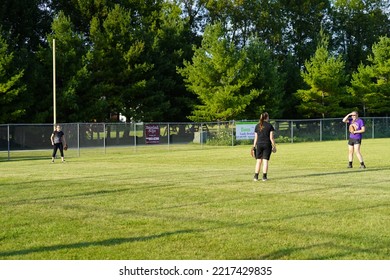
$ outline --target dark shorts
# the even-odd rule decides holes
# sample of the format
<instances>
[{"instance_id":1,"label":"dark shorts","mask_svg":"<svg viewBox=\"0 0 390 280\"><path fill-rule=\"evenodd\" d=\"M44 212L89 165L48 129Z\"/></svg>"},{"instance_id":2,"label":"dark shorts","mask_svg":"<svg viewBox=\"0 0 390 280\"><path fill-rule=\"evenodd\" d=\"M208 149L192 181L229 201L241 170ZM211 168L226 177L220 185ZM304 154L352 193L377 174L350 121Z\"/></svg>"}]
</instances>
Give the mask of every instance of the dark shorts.
<instances>
[{"instance_id":1,"label":"dark shorts","mask_svg":"<svg viewBox=\"0 0 390 280\"><path fill-rule=\"evenodd\" d=\"M353 146L357 144L361 144L362 139L355 139L349 138L348 145Z\"/></svg>"},{"instance_id":2,"label":"dark shorts","mask_svg":"<svg viewBox=\"0 0 390 280\"><path fill-rule=\"evenodd\" d=\"M58 149L60 150L61 157L64 157L63 146L63 144L61 143L55 143L53 147L53 150L52 157L55 157Z\"/></svg>"},{"instance_id":3,"label":"dark shorts","mask_svg":"<svg viewBox=\"0 0 390 280\"><path fill-rule=\"evenodd\" d=\"M272 152L272 145L270 144L257 144L256 147L256 159L262 159L269 160Z\"/></svg>"}]
</instances>

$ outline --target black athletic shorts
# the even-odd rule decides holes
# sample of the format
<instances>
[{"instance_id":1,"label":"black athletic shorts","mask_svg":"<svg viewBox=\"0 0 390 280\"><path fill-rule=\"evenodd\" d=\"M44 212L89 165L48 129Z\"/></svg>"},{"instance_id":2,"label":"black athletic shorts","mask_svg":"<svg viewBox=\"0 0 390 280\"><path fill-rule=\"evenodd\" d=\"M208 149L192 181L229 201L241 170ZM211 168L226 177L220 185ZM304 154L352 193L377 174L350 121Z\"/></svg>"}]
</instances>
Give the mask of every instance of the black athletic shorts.
<instances>
[{"instance_id":1,"label":"black athletic shorts","mask_svg":"<svg viewBox=\"0 0 390 280\"><path fill-rule=\"evenodd\" d=\"M272 152L272 145L270 144L257 144L256 147L256 159L262 159L269 160Z\"/></svg>"},{"instance_id":2,"label":"black athletic shorts","mask_svg":"<svg viewBox=\"0 0 390 280\"><path fill-rule=\"evenodd\" d=\"M353 146L357 144L361 144L361 140L363 139L355 139L349 138L348 145Z\"/></svg>"}]
</instances>

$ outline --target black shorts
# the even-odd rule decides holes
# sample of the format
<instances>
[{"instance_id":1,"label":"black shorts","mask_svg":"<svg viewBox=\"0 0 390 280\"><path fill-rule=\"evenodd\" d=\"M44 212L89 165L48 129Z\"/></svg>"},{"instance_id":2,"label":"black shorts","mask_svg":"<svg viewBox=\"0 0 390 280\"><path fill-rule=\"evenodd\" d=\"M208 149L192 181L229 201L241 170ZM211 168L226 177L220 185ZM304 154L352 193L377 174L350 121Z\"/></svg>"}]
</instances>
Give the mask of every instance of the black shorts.
<instances>
[{"instance_id":1,"label":"black shorts","mask_svg":"<svg viewBox=\"0 0 390 280\"><path fill-rule=\"evenodd\" d=\"M58 149L60 150L61 157L64 157L63 146L63 144L61 143L55 143L53 146L53 150L52 157L55 157Z\"/></svg>"},{"instance_id":2,"label":"black shorts","mask_svg":"<svg viewBox=\"0 0 390 280\"><path fill-rule=\"evenodd\" d=\"M355 139L349 138L348 145L353 146L357 144L361 144L362 139Z\"/></svg>"},{"instance_id":3,"label":"black shorts","mask_svg":"<svg viewBox=\"0 0 390 280\"><path fill-rule=\"evenodd\" d=\"M272 152L272 145L270 144L257 144L256 147L256 156L255 154L256 159L262 159L269 160Z\"/></svg>"}]
</instances>

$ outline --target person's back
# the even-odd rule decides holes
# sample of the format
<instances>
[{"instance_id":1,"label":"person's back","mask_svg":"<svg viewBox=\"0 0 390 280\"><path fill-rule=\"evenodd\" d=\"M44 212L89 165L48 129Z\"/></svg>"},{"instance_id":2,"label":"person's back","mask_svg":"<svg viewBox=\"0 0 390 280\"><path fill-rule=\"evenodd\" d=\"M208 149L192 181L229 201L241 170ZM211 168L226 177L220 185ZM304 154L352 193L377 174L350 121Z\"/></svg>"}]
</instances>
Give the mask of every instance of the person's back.
<instances>
[{"instance_id":1,"label":"person's back","mask_svg":"<svg viewBox=\"0 0 390 280\"><path fill-rule=\"evenodd\" d=\"M271 131L274 131L273 127L270 123L266 122L263 123L263 127L264 128L260 129L260 122L255 129L255 132L258 133L258 139L257 143L260 144L271 144L270 135Z\"/></svg>"},{"instance_id":2,"label":"person's back","mask_svg":"<svg viewBox=\"0 0 390 280\"><path fill-rule=\"evenodd\" d=\"M267 181L268 162L273 151L276 151L274 140L274 130L273 126L269 122L269 116L267 112L261 114L259 122L255 127L255 136L253 146L254 155L256 159L255 173L254 177L254 181L258 181L258 177L260 170L262 164L263 166L263 181Z\"/></svg>"}]
</instances>

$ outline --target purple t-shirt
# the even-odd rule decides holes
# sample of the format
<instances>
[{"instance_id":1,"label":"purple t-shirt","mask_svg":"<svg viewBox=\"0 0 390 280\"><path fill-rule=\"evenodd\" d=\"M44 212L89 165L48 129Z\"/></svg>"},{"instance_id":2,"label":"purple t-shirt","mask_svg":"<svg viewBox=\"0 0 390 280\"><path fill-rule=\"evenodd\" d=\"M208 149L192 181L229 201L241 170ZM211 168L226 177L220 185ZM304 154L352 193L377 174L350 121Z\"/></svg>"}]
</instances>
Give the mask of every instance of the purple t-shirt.
<instances>
[{"instance_id":1,"label":"purple t-shirt","mask_svg":"<svg viewBox=\"0 0 390 280\"><path fill-rule=\"evenodd\" d=\"M355 122L356 126L357 124L357 129L355 130L360 130L364 125L364 121L362 119L358 118ZM351 132L349 137L352 139L362 139L362 134L360 133L354 134L352 133ZM349 125L353 124L352 123L352 119L349 120Z\"/></svg>"}]
</instances>

